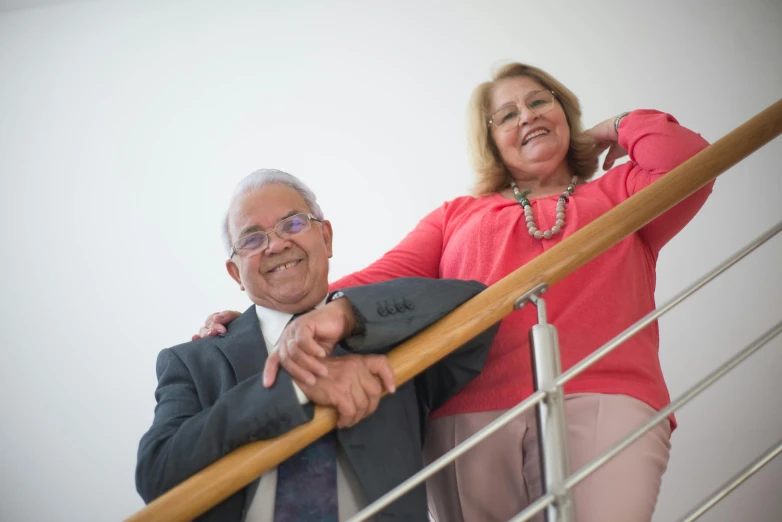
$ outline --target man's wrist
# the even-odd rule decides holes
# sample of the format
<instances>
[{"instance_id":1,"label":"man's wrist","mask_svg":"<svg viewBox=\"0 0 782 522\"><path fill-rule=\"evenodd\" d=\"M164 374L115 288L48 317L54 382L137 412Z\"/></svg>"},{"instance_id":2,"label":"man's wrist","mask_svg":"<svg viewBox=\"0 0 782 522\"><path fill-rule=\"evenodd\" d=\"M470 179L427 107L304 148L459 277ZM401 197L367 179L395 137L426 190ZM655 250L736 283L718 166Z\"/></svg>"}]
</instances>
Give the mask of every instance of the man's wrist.
<instances>
[{"instance_id":1,"label":"man's wrist","mask_svg":"<svg viewBox=\"0 0 782 522\"><path fill-rule=\"evenodd\" d=\"M365 319L361 313L345 295L344 293L337 291L330 295L328 299L328 303L338 306L345 320L345 324L344 337L348 337L357 335L361 335L366 332Z\"/></svg>"}]
</instances>

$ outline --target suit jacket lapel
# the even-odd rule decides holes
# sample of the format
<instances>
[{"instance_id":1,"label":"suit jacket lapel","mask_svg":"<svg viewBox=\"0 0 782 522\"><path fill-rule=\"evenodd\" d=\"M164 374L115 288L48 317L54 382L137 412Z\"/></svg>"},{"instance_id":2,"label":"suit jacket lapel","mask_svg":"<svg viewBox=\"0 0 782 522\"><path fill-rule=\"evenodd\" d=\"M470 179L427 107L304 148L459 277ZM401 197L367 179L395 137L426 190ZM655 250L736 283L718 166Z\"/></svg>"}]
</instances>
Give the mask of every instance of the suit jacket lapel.
<instances>
[{"instance_id":1,"label":"suit jacket lapel","mask_svg":"<svg viewBox=\"0 0 782 522\"><path fill-rule=\"evenodd\" d=\"M237 384L253 376L257 376L262 371L268 356L268 349L264 341L254 304L240 316L229 324L227 333L223 336L217 337L216 342L218 347L229 361L235 374ZM258 477L245 488L245 497L242 515L243 520L257 491L260 481Z\"/></svg>"},{"instance_id":2,"label":"suit jacket lapel","mask_svg":"<svg viewBox=\"0 0 782 522\"><path fill-rule=\"evenodd\" d=\"M250 377L262 371L268 356L267 349L261 331L254 304L238 318L229 324L227 333L223 336L217 337L216 342L218 347L230 362L236 377L237 384Z\"/></svg>"}]
</instances>

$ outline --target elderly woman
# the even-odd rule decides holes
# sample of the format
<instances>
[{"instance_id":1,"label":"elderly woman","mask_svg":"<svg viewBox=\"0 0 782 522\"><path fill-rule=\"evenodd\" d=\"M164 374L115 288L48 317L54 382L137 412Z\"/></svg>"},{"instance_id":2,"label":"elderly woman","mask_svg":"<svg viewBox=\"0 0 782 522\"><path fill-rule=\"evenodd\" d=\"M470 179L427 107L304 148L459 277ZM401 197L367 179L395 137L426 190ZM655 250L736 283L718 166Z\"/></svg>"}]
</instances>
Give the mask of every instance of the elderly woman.
<instances>
[{"instance_id":1,"label":"elderly woman","mask_svg":"<svg viewBox=\"0 0 782 522\"><path fill-rule=\"evenodd\" d=\"M407 276L471 279L493 284L626 199L708 145L706 141L665 113L642 109L610 118L584 133L577 97L557 80L538 68L516 63L501 68L491 81L479 85L472 96L469 135L477 181L476 197L466 196L447 202L426 216L401 243L367 268L332 283L334 289ZM710 184L556 285L545 294L550 321L558 327L563 369L569 368L654 308L655 266L660 249L693 218L711 192ZM652 417L670 401L658 358L659 334L655 323L566 385L566 412L571 469L577 470ZM535 413L528 412L434 477L428 484L431 512L440 522L508 520L542 494ZM529 306L508 316L502 323L482 374L432 415L426 442L426 458L432 461L530 395L533 390L528 331L536 322L536 312ZM578 522L650 521L669 458L670 436L676 421L671 416L574 489ZM607 148L604 176L587 183L596 170L598 154ZM202 332L220 333L222 326L211 316ZM614 161L629 152L630 161L611 169Z\"/></svg>"}]
</instances>

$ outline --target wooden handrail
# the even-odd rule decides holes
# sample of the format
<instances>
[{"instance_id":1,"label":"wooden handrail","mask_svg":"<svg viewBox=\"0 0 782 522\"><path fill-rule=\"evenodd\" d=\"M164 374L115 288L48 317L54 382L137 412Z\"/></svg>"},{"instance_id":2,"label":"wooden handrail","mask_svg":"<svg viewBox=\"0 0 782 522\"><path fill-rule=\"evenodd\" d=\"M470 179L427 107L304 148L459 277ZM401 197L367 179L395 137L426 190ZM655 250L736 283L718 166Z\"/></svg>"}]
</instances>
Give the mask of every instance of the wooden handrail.
<instances>
[{"instance_id":1,"label":"wooden handrail","mask_svg":"<svg viewBox=\"0 0 782 522\"><path fill-rule=\"evenodd\" d=\"M552 285L599 255L661 214L782 133L782 99L769 107L664 176L468 301L412 339L399 346L388 355L395 372L398 387L510 313L517 298L541 283ZM313 420L275 439L248 444L232 452L180 484L128 518L126 522L184 522L197 517L326 433L336 427L337 415L332 408L316 407Z\"/></svg>"}]
</instances>

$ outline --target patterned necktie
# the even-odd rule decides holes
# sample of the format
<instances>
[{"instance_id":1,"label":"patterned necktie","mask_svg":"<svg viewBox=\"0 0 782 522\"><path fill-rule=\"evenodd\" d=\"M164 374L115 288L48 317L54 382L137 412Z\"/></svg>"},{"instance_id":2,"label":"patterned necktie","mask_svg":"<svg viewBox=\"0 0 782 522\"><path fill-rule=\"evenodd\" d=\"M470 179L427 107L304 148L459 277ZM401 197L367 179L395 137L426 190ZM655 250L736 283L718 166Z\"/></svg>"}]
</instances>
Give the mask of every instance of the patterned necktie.
<instances>
[{"instance_id":1,"label":"patterned necktie","mask_svg":"<svg viewBox=\"0 0 782 522\"><path fill-rule=\"evenodd\" d=\"M334 431L325 435L279 465L277 469L277 487L275 501L274 522L338 522L338 514L336 464L336 439Z\"/></svg>"},{"instance_id":2,"label":"patterned necktie","mask_svg":"<svg viewBox=\"0 0 782 522\"><path fill-rule=\"evenodd\" d=\"M338 522L337 474L336 453L336 436L333 430L280 464L277 469L277 486L275 498L274 522Z\"/></svg>"}]
</instances>

